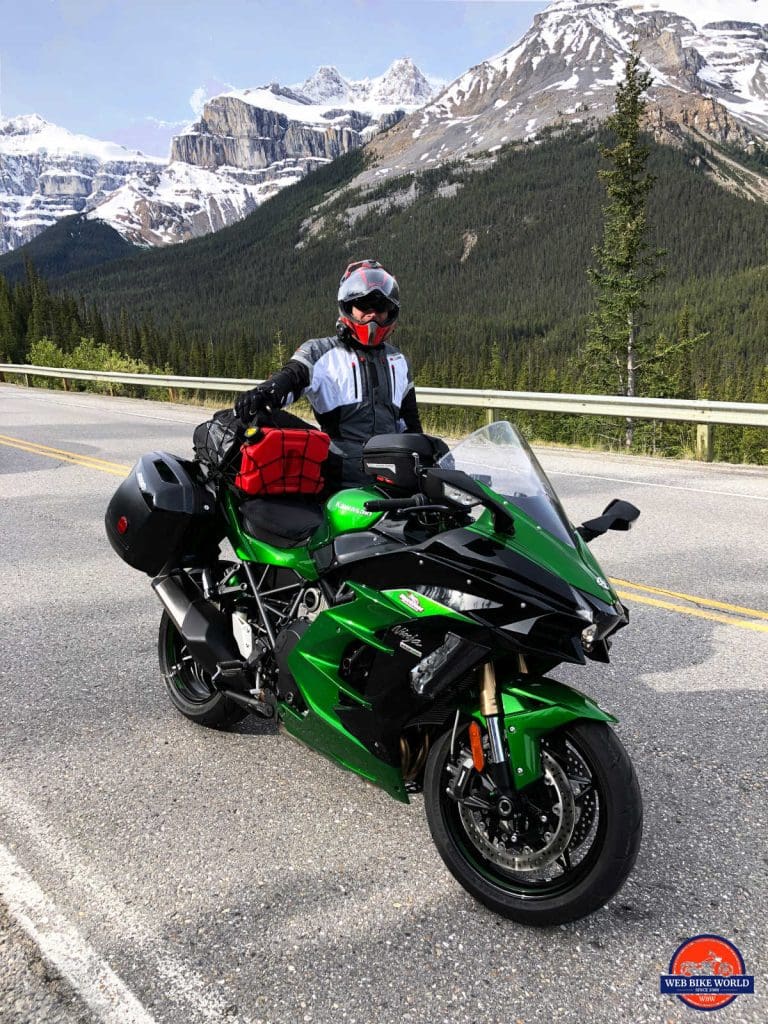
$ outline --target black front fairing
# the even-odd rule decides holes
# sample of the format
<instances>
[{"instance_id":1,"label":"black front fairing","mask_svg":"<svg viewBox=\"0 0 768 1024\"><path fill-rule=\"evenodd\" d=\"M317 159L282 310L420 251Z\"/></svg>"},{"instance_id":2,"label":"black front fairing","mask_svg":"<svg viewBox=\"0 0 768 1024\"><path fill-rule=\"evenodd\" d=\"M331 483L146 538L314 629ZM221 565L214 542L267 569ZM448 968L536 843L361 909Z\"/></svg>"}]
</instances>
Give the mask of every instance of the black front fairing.
<instances>
[{"instance_id":1,"label":"black front fairing","mask_svg":"<svg viewBox=\"0 0 768 1024\"><path fill-rule=\"evenodd\" d=\"M346 552L325 570L324 577L337 588L347 581L366 585L380 590L409 589L467 616L480 629L493 632L493 646L544 658L551 665L564 661L583 663L585 659L580 637L583 627L593 619L584 596L559 576L502 543L466 527L445 531L418 544L394 543L391 537L381 536L381 544L363 545L354 552ZM602 611L609 607L600 602Z\"/></svg>"}]
</instances>

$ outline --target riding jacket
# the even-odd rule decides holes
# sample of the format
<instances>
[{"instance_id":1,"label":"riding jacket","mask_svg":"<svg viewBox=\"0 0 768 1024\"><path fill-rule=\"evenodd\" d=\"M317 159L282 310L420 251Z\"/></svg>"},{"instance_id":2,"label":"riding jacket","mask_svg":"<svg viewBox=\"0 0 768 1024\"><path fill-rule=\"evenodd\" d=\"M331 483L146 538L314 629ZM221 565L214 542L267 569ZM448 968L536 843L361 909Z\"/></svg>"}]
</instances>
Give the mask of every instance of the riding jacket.
<instances>
[{"instance_id":1,"label":"riding jacket","mask_svg":"<svg viewBox=\"0 0 768 1024\"><path fill-rule=\"evenodd\" d=\"M343 330L339 336L308 340L299 347L287 364L267 381L272 399L284 407L303 395L309 400L320 426L332 439L331 449L343 457L342 486L351 486L370 481L361 470L362 446L375 434L422 431L410 368L406 358L398 349L386 342L369 348L355 344Z\"/></svg>"}]
</instances>

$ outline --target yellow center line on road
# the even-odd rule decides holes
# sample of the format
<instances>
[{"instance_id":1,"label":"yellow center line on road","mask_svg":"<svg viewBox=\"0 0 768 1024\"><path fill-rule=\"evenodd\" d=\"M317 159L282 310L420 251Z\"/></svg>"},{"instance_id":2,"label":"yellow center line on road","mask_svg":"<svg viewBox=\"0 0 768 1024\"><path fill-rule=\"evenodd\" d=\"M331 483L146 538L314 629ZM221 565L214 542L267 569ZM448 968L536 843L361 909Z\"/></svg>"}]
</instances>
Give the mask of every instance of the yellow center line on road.
<instances>
[{"instance_id":1,"label":"yellow center line on road","mask_svg":"<svg viewBox=\"0 0 768 1024\"><path fill-rule=\"evenodd\" d=\"M675 612L759 632L768 632L768 623L747 621L751 619L768 620L767 612L669 590L612 578L610 582L617 587L630 588L630 592L617 589L617 595L623 600L645 604ZM129 466L4 435L0 435L0 443L33 454L37 454L123 477L131 470ZM691 607L647 596L648 593L690 602L698 607ZM733 612L746 618L736 618L706 609L714 609Z\"/></svg>"},{"instance_id":2,"label":"yellow center line on road","mask_svg":"<svg viewBox=\"0 0 768 1024\"><path fill-rule=\"evenodd\" d=\"M125 476L131 468L125 465L82 454L59 449L44 445L6 436L0 434L0 444L33 454L39 455L103 471L114 475Z\"/></svg>"},{"instance_id":3,"label":"yellow center line on road","mask_svg":"<svg viewBox=\"0 0 768 1024\"><path fill-rule=\"evenodd\" d=\"M646 593L687 601L703 608L711 608L743 615L749 618L756 618L768 620L768 612L691 595L667 589L649 586L611 577L610 581L614 586L627 587ZM630 594L628 597L640 600L640 598Z\"/></svg>"},{"instance_id":4,"label":"yellow center line on road","mask_svg":"<svg viewBox=\"0 0 768 1024\"><path fill-rule=\"evenodd\" d=\"M643 596L637 593L633 593L617 590L617 595L623 600L645 604L660 608L749 630L768 633L768 623L748 621L747 619L738 619L699 608L680 605Z\"/></svg>"}]
</instances>

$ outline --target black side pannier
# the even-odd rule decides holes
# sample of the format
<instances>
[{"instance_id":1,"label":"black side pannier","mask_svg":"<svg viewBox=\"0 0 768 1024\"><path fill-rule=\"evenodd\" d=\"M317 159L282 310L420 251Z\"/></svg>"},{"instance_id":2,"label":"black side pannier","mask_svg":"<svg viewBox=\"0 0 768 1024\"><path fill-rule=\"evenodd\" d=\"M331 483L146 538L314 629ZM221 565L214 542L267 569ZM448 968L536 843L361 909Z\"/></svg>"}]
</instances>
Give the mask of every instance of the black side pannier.
<instances>
[{"instance_id":1,"label":"black side pannier","mask_svg":"<svg viewBox=\"0 0 768 1024\"><path fill-rule=\"evenodd\" d=\"M204 485L193 479L189 462L164 452L151 452L141 457L128 476L120 485L109 503L105 517L105 526L108 539L115 552L132 567L154 577L165 567L178 564L188 545L193 552L214 532L216 523L214 498Z\"/></svg>"},{"instance_id":2,"label":"black side pannier","mask_svg":"<svg viewBox=\"0 0 768 1024\"><path fill-rule=\"evenodd\" d=\"M448 446L440 439L429 435L413 433L377 434L364 445L362 458L364 471L376 479L376 483L385 489L411 494L418 490L420 469L434 466L441 457L449 451Z\"/></svg>"}]
</instances>

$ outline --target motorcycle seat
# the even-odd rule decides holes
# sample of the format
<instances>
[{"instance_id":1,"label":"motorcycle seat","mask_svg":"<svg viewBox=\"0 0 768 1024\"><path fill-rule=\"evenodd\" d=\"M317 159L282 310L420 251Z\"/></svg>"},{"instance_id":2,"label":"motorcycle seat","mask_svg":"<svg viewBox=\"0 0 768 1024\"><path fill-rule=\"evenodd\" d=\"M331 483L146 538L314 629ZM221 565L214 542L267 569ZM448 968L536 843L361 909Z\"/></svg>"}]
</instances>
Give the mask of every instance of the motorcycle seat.
<instances>
[{"instance_id":1,"label":"motorcycle seat","mask_svg":"<svg viewBox=\"0 0 768 1024\"><path fill-rule=\"evenodd\" d=\"M322 507L319 503L292 496L271 497L250 499L241 504L240 512L244 528L249 535L274 547L283 548L295 547L304 544L322 522L324 517Z\"/></svg>"}]
</instances>

